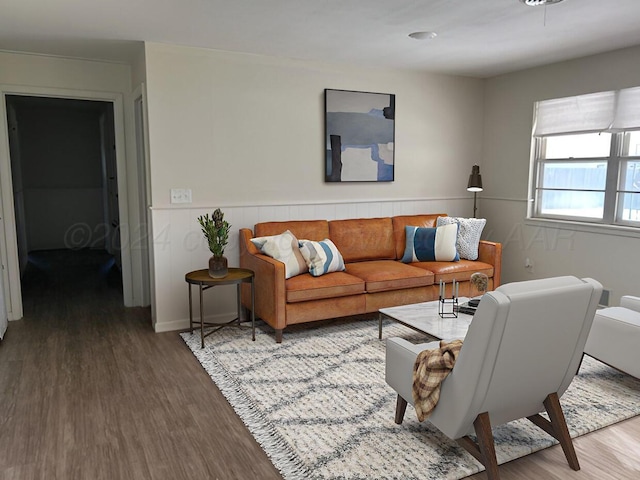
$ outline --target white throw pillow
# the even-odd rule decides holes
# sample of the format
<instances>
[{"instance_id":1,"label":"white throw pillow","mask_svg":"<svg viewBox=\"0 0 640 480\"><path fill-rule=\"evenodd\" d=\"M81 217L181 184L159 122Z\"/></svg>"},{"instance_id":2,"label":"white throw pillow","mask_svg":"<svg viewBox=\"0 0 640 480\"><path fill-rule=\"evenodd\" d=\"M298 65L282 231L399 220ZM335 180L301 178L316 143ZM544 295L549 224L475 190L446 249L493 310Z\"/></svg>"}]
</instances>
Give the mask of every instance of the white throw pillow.
<instances>
[{"instance_id":1,"label":"white throw pillow","mask_svg":"<svg viewBox=\"0 0 640 480\"><path fill-rule=\"evenodd\" d=\"M486 219L454 217L437 217L437 226L453 224L459 224L456 247L461 259L478 260L478 247L483 229L486 223Z\"/></svg>"},{"instance_id":2,"label":"white throw pillow","mask_svg":"<svg viewBox=\"0 0 640 480\"><path fill-rule=\"evenodd\" d=\"M288 230L279 235L251 238L251 242L264 254L284 263L285 265L285 279L307 272L308 270L307 264L300 251L298 241L296 237Z\"/></svg>"}]
</instances>

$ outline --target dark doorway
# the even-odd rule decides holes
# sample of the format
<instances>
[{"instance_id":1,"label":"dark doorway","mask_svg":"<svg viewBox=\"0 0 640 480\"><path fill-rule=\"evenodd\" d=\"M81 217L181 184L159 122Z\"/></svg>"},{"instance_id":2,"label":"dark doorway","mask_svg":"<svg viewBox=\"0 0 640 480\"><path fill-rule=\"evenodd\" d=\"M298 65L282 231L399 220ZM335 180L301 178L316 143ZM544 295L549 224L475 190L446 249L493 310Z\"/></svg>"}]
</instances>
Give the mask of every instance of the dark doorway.
<instances>
[{"instance_id":1,"label":"dark doorway","mask_svg":"<svg viewBox=\"0 0 640 480\"><path fill-rule=\"evenodd\" d=\"M113 104L109 102L16 95L6 96L19 263L22 282L22 295L26 314L28 305L33 303L30 296L42 296L49 287L59 294L78 295L83 287L93 292L116 290L122 297L122 281L120 269L119 228Z\"/></svg>"}]
</instances>

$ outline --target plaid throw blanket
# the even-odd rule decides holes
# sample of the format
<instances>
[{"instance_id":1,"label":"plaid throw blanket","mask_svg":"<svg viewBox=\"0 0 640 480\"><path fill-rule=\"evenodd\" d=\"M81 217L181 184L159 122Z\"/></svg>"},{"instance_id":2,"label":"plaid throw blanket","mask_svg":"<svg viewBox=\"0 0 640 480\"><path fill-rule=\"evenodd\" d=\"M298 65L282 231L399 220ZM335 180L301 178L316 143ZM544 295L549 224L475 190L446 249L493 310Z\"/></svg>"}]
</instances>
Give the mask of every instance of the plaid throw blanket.
<instances>
[{"instance_id":1,"label":"plaid throw blanket","mask_svg":"<svg viewBox=\"0 0 640 480\"><path fill-rule=\"evenodd\" d=\"M431 413L435 407L439 399L440 393L440 384L449 374L453 367L463 342L462 340L455 340L450 342L440 341L440 348L425 350L419 353L414 364L413 377L413 387L412 391L415 410L418 418L420 422L424 421Z\"/></svg>"}]
</instances>

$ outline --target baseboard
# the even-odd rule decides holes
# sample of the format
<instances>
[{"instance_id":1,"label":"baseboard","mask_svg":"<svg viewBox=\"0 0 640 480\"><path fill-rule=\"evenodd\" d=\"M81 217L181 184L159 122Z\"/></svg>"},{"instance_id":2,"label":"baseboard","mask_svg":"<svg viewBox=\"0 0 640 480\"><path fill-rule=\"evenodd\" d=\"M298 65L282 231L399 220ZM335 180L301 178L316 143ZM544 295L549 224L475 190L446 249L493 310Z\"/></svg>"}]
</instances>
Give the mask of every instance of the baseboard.
<instances>
[{"instance_id":1,"label":"baseboard","mask_svg":"<svg viewBox=\"0 0 640 480\"><path fill-rule=\"evenodd\" d=\"M167 322L157 323L153 326L156 333L160 333L174 331L185 330L189 329L189 319L185 318ZM232 320L237 317L236 312L230 313L214 315L205 315L205 322L220 323L224 323Z\"/></svg>"}]
</instances>

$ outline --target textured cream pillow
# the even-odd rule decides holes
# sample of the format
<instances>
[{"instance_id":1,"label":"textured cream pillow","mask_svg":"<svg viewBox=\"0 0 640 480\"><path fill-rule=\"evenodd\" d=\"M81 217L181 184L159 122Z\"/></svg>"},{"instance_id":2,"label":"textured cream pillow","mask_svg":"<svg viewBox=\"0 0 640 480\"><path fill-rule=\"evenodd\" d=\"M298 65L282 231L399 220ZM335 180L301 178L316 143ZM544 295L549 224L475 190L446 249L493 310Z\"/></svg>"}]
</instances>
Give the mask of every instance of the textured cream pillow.
<instances>
[{"instance_id":1,"label":"textured cream pillow","mask_svg":"<svg viewBox=\"0 0 640 480\"><path fill-rule=\"evenodd\" d=\"M300 251L298 241L296 237L288 230L279 235L251 238L251 242L263 253L285 264L285 279L307 272L308 270L307 264Z\"/></svg>"},{"instance_id":2,"label":"textured cream pillow","mask_svg":"<svg viewBox=\"0 0 640 480\"><path fill-rule=\"evenodd\" d=\"M458 224L458 233L456 245L457 250L461 258L471 260L477 260L478 256L478 247L483 229L486 223L486 219L451 217L437 217L437 226L441 226L451 224Z\"/></svg>"}]
</instances>

